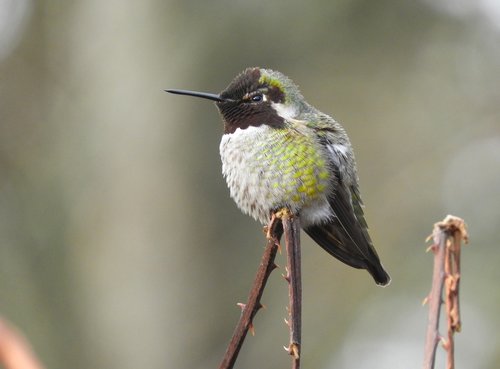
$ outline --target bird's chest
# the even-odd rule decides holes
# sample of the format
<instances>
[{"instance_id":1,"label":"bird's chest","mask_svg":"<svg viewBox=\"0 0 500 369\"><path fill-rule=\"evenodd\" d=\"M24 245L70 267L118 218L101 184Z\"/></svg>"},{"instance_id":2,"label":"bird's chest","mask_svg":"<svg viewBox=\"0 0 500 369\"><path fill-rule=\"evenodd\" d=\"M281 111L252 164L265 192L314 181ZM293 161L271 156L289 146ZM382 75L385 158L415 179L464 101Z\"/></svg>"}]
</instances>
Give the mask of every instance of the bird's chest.
<instances>
[{"instance_id":1,"label":"bird's chest","mask_svg":"<svg viewBox=\"0 0 500 369\"><path fill-rule=\"evenodd\" d=\"M296 210L319 198L328 190L330 172L325 161L321 146L312 139L294 130L273 128L266 126L250 127L244 130L238 129L233 133L224 135L220 145L220 153L222 161L222 171L229 187L231 196L243 211L264 222L268 219L269 211L281 206L288 206Z\"/></svg>"}]
</instances>

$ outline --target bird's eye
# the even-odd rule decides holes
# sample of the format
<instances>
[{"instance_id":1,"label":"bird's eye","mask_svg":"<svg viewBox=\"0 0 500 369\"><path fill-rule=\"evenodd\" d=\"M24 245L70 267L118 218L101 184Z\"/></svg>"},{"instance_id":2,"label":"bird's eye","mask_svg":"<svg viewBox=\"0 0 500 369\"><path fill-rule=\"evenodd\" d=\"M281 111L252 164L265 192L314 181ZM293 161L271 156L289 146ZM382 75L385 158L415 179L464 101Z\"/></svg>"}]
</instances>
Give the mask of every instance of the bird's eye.
<instances>
[{"instance_id":1,"label":"bird's eye","mask_svg":"<svg viewBox=\"0 0 500 369\"><path fill-rule=\"evenodd\" d=\"M261 94L256 94L251 97L252 102L261 102L263 99L263 95Z\"/></svg>"}]
</instances>

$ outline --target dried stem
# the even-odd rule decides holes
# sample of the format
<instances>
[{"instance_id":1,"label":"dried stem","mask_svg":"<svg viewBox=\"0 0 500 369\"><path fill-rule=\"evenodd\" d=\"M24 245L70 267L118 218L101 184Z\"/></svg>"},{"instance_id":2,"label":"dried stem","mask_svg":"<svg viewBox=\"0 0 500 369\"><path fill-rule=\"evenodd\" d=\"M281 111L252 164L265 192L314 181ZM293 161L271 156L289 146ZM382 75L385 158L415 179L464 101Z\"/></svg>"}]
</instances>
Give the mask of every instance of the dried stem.
<instances>
[{"instance_id":1,"label":"dried stem","mask_svg":"<svg viewBox=\"0 0 500 369\"><path fill-rule=\"evenodd\" d=\"M433 276L431 292L424 302L429 302L429 312L424 357L423 369L434 369L435 357L438 342L441 341L447 353L447 369L454 369L454 333L460 331L461 325L459 309L460 251L461 241L468 242L468 237L464 221L460 218L448 215L443 221L435 224L433 233L429 238L433 239L434 243L429 249L433 251L435 256ZM448 331L446 339L439 335L439 323L440 309L442 302L443 289L444 289Z\"/></svg>"},{"instance_id":2,"label":"dried stem","mask_svg":"<svg viewBox=\"0 0 500 369\"><path fill-rule=\"evenodd\" d=\"M240 318L219 368L222 369L229 369L233 367L243 343L249 329L252 329L252 321L257 312L262 306L260 302L267 280L272 271L277 267L274 261L279 245L279 241L282 235L281 218L274 213L267 228L267 244L258 270L246 304L238 304L242 308L242 312Z\"/></svg>"},{"instance_id":3,"label":"dried stem","mask_svg":"<svg viewBox=\"0 0 500 369\"><path fill-rule=\"evenodd\" d=\"M287 322L290 329L290 341L289 345L286 349L292 357L292 369L300 369L301 329L301 294L302 290L301 283L301 261L300 238L300 224L299 217L293 215L289 212L285 212L282 218L287 254L287 260L288 266L286 279L289 284L289 318Z\"/></svg>"},{"instance_id":4,"label":"dried stem","mask_svg":"<svg viewBox=\"0 0 500 369\"><path fill-rule=\"evenodd\" d=\"M447 241L446 247L445 268L445 303L447 315L447 339L445 346L447 353L447 369L454 369L454 333L461 331L461 323L459 305L460 260L461 240L468 241L468 237L463 220L456 218L450 220L445 226L450 235Z\"/></svg>"}]
</instances>

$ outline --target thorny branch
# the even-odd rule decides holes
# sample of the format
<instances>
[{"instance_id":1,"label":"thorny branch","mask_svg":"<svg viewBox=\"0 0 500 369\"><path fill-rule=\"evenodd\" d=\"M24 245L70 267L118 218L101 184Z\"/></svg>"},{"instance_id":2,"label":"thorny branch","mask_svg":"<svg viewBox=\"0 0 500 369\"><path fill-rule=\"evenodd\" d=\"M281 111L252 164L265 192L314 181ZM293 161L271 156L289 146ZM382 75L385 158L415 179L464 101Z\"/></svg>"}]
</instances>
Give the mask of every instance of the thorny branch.
<instances>
[{"instance_id":1,"label":"thorny branch","mask_svg":"<svg viewBox=\"0 0 500 369\"><path fill-rule=\"evenodd\" d=\"M281 219L277 214L273 214L267 229L267 244L251 290L246 304L238 304L242 309L240 318L219 368L222 369L228 369L233 368L239 352L242 346L247 333L249 329L253 331L252 321L257 312L262 306L260 302L267 280L272 271L277 267L274 261L279 245L279 241L282 234L282 226Z\"/></svg>"},{"instance_id":2,"label":"thorny branch","mask_svg":"<svg viewBox=\"0 0 500 369\"><path fill-rule=\"evenodd\" d=\"M460 218L448 215L443 221L436 223L432 234L428 239L433 239L434 244L428 248L434 252L434 266L431 292L423 303L429 302L429 312L424 357L423 369L433 369L434 367L437 345L440 341L447 352L447 369L454 369L454 333L460 331L461 325L459 307L460 256L461 241L468 242L468 236L464 221ZM442 303L443 288L447 320L447 337L441 337L438 331L439 325L440 308Z\"/></svg>"},{"instance_id":3,"label":"thorny branch","mask_svg":"<svg viewBox=\"0 0 500 369\"><path fill-rule=\"evenodd\" d=\"M286 321L290 329L290 343L286 349L292 357L292 369L300 369L301 323L301 279L300 228L299 217L292 215L288 209L284 208L274 213L267 228L267 245L252 288L246 304L238 304L242 309L241 316L225 354L219 369L231 369L234 365L247 333L249 329L253 334L253 319L257 312L262 306L260 302L268 277L276 267L274 261L279 245L279 241L284 231L288 265L285 277L289 284L289 317Z\"/></svg>"},{"instance_id":4,"label":"thorny branch","mask_svg":"<svg viewBox=\"0 0 500 369\"><path fill-rule=\"evenodd\" d=\"M301 267L300 230L299 217L294 216L287 211L282 217L287 255L287 262L288 266L285 278L289 284L289 319L286 321L289 326L290 332L290 341L289 346L285 348L292 357L292 369L300 369L301 326L301 294L302 290L301 283Z\"/></svg>"}]
</instances>

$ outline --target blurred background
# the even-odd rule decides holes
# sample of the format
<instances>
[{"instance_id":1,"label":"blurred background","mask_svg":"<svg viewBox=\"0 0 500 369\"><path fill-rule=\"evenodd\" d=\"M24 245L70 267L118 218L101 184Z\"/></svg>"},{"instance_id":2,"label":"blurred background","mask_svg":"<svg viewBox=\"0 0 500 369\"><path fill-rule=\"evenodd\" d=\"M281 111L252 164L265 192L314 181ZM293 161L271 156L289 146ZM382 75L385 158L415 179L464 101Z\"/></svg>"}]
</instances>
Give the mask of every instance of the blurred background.
<instances>
[{"instance_id":1,"label":"blurred background","mask_svg":"<svg viewBox=\"0 0 500 369\"><path fill-rule=\"evenodd\" d=\"M456 338L457 368L494 368L499 361L500 257L497 232L500 224L500 3L493 0L411 0L261 1L72 1L0 0L0 313L25 333L47 368L190 368L217 368L240 313L236 303L245 300L266 243L260 226L234 206L222 177L218 148L223 125L212 103L165 94L163 88L179 88L219 92L246 66L260 66L280 70L299 84L308 101L344 124L356 151L366 215L378 251L393 280L389 288L377 288L367 272L352 269L330 257L303 233L303 368L421 368L428 307L420 306L430 287L433 260L424 241L435 223L451 213L466 219L472 243L463 250L461 297L463 330ZM281 348L289 341L285 318L288 291L280 271L273 272L262 302L268 307L256 316L256 337L247 337L236 368L288 368L291 360ZM443 367L444 354L440 348L437 367ZM283 254L276 261L285 266Z\"/></svg>"}]
</instances>

